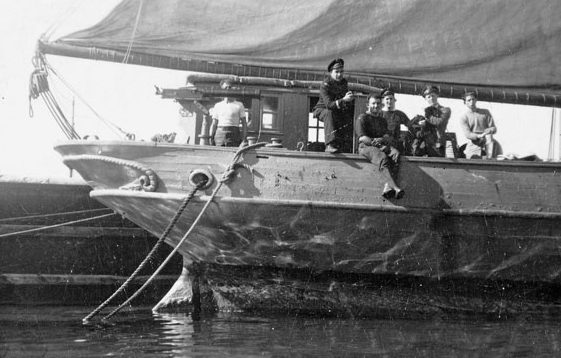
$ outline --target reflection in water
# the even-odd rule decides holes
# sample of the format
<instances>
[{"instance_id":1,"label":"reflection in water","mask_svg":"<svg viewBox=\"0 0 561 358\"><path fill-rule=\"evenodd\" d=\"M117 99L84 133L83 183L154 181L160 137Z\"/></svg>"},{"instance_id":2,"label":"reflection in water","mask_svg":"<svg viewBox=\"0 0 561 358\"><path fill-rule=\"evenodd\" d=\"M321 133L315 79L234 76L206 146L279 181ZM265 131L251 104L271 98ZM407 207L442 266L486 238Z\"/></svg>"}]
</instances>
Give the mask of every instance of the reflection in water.
<instances>
[{"instance_id":1,"label":"reflection in water","mask_svg":"<svg viewBox=\"0 0 561 358\"><path fill-rule=\"evenodd\" d=\"M561 317L550 317L546 319L522 318L507 321L451 320L444 318L429 320L362 320L284 316L253 316L235 313L210 315L194 321L189 314L152 314L148 308L126 312L109 325L82 326L80 320L91 308L45 307L13 307L1 306L0 311L0 357L94 357L107 356L164 357L233 357L318 356L322 357L377 356L402 356L407 357L432 356L453 357L476 356L494 357L513 356L558 356L561 352Z\"/></svg>"}]
</instances>

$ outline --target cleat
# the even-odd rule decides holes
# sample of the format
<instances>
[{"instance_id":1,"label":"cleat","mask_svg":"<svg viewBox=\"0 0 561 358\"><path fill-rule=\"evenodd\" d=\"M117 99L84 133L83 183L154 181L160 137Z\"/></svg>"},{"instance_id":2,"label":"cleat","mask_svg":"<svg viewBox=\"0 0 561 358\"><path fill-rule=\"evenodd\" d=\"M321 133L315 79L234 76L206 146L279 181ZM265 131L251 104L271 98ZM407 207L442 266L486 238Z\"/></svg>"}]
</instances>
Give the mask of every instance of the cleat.
<instances>
[{"instance_id":1,"label":"cleat","mask_svg":"<svg viewBox=\"0 0 561 358\"><path fill-rule=\"evenodd\" d=\"M389 199L395 197L396 193L396 191L386 183L383 190L382 195L385 199Z\"/></svg>"},{"instance_id":2,"label":"cleat","mask_svg":"<svg viewBox=\"0 0 561 358\"><path fill-rule=\"evenodd\" d=\"M326 146L325 152L333 154L338 153L340 152L339 148L337 148L329 144L329 145Z\"/></svg>"}]
</instances>

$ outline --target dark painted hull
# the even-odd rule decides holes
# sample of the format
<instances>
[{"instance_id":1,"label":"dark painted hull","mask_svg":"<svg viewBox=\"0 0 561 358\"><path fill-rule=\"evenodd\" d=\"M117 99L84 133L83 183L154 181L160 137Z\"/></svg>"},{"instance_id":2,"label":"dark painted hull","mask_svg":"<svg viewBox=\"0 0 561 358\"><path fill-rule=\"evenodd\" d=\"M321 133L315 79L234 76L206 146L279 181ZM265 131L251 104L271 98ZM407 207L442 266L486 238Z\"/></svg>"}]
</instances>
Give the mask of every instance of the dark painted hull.
<instances>
[{"instance_id":1,"label":"dark painted hull","mask_svg":"<svg viewBox=\"0 0 561 358\"><path fill-rule=\"evenodd\" d=\"M179 248L187 265L200 263L228 267L265 267L360 275L391 275L432 279L469 279L560 284L561 258L559 251L561 236L561 179L557 173L561 168L561 164L414 158L403 159L398 182L407 192L405 199L387 201L381 197L382 179L370 163L358 156L303 153L270 149L253 151L244 155L244 161L252 170L238 169L236 177L221 188L216 198L190 236ZM206 169L219 179L233 157L234 150L207 147L134 143L89 143L58 146L67 165L79 171L94 189L91 195L155 235L161 234L189 190L188 175L195 169ZM168 243L175 247L193 222L216 184L196 196L169 236ZM123 190L138 178L147 167L157 174L158 186L153 192Z\"/></svg>"},{"instance_id":2,"label":"dark painted hull","mask_svg":"<svg viewBox=\"0 0 561 358\"><path fill-rule=\"evenodd\" d=\"M94 305L107 298L134 270L154 245L156 239L144 230L115 214L105 218L0 238L0 304L43 304ZM16 177L0 177L0 234L6 234L27 230L33 230L112 212L89 196L91 188L81 181L64 179ZM177 257L156 283L141 298L139 302L152 302L170 288L181 266L181 260ZM154 261L160 261L170 250L163 249ZM148 275L155 269L152 264L140 274ZM132 283L132 290L142 284L142 279Z\"/></svg>"}]
</instances>

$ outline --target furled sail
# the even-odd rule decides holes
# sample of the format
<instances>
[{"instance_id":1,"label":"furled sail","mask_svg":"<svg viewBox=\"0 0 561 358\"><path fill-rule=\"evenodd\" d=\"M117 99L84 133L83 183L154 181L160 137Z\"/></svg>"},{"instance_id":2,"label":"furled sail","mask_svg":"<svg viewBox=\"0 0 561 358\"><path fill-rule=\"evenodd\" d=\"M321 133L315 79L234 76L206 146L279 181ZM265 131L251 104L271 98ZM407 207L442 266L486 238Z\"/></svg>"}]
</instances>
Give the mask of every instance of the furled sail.
<instances>
[{"instance_id":1,"label":"furled sail","mask_svg":"<svg viewBox=\"0 0 561 358\"><path fill-rule=\"evenodd\" d=\"M538 0L531 2L524 0L371 0L269 0L251 1L229 0L124 0L104 19L93 27L65 36L53 42L42 42L39 47L46 53L132 63L159 67L227 74L302 80L316 80L324 77L326 64L333 58L342 57L353 81L375 86L392 87L403 93L417 93L419 87L428 82L439 85L443 96L458 97L467 89L480 91L480 98L501 102L522 103L560 107L561 103L561 23L558 18L561 13L561 0Z\"/></svg>"}]
</instances>

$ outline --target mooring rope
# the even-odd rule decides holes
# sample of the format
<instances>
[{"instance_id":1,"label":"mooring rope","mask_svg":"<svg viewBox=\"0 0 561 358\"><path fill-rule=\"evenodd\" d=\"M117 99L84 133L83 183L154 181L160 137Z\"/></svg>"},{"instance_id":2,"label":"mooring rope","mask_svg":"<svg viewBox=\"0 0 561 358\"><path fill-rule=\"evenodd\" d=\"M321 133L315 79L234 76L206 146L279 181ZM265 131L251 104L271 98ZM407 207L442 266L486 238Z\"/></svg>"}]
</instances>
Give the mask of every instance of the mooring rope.
<instances>
[{"instance_id":1,"label":"mooring rope","mask_svg":"<svg viewBox=\"0 0 561 358\"><path fill-rule=\"evenodd\" d=\"M198 190L205 185L205 182L200 182L185 198L174 216L156 243L143 261L138 266L134 272L129 277L114 293L82 320L84 324L88 323L90 319L94 317L104 308L120 293L125 289L133 279L137 277L139 273L153 257L158 249L164 242L167 237L185 209L190 201Z\"/></svg>"},{"instance_id":2,"label":"mooring rope","mask_svg":"<svg viewBox=\"0 0 561 358\"><path fill-rule=\"evenodd\" d=\"M240 166L239 160L243 154L249 150L261 147L267 144L266 142L262 142L241 148L235 154L231 164L227 168L223 174L217 186L213 191L210 197L195 220L194 221L189 229L162 263L140 288L130 297L124 302L103 318L103 320L108 320L126 306L144 290L153 280L171 259L194 229L211 203L223 184L231 179L235 173L236 169Z\"/></svg>"},{"instance_id":3,"label":"mooring rope","mask_svg":"<svg viewBox=\"0 0 561 358\"><path fill-rule=\"evenodd\" d=\"M0 223L5 222L9 222L21 220L26 220L40 218L45 218L57 216L61 216L75 214L91 213L101 211L107 211L112 209L106 208L100 208L98 209L92 209L75 211L67 212L54 213L50 214L32 215L16 217L6 218L0 219Z\"/></svg>"},{"instance_id":4,"label":"mooring rope","mask_svg":"<svg viewBox=\"0 0 561 358\"><path fill-rule=\"evenodd\" d=\"M1 238L18 235L26 233L36 232L50 229L63 226L70 225L82 222L98 219L114 215L116 215L117 214L113 212L108 214L100 215L95 217L77 220L48 226L44 226L39 228L30 229L11 233L1 234L0 237Z\"/></svg>"}]
</instances>

